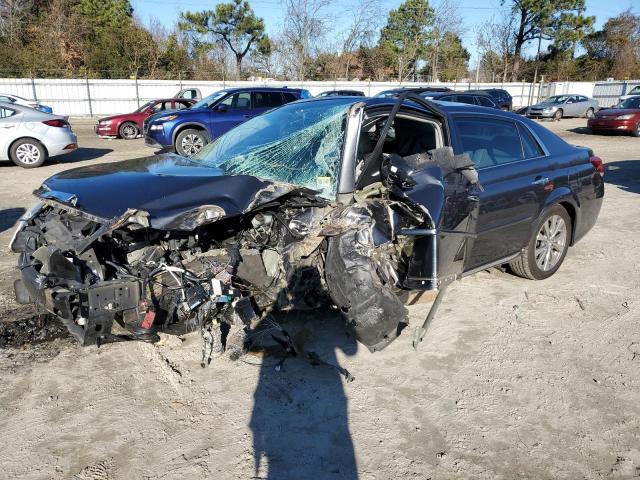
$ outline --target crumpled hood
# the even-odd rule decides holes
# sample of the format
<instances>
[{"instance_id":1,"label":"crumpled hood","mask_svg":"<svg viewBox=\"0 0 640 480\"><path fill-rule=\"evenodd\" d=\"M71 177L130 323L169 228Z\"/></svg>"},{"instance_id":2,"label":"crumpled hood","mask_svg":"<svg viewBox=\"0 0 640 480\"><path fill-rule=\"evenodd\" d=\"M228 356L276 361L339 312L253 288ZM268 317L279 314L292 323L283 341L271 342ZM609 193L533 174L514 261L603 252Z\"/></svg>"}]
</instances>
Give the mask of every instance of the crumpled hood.
<instances>
[{"instance_id":1,"label":"crumpled hood","mask_svg":"<svg viewBox=\"0 0 640 480\"><path fill-rule=\"evenodd\" d=\"M56 199L75 195L75 208L104 219L112 219L122 216L129 209L148 211L150 227L162 229L170 225L176 217L203 206L213 205L224 210L224 217L241 214L254 204L259 204L292 191L296 186L279 185L250 176L228 176L218 169L200 166L195 162L173 154L166 154L138 159L73 169L55 175L44 181L44 191L49 190L48 195L60 193ZM42 197L42 188L33 193Z\"/></svg>"}]
</instances>

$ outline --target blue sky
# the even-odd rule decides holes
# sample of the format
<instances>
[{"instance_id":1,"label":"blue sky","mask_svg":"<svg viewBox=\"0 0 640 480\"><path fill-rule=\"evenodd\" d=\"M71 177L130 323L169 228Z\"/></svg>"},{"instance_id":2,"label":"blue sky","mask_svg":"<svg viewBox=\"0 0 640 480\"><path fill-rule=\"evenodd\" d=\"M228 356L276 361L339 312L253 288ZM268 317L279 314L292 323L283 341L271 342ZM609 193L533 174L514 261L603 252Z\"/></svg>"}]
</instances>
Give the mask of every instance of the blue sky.
<instances>
[{"instance_id":1,"label":"blue sky","mask_svg":"<svg viewBox=\"0 0 640 480\"><path fill-rule=\"evenodd\" d=\"M188 10L197 11L209 9L213 9L216 3L223 3L209 0L131 0L136 15L146 24L152 18L156 18L168 28L172 28L178 17L180 12ZM475 56L476 50L473 44L475 39L475 30L478 26L491 20L500 11L500 0L457 0L458 7L465 29L463 40L465 47ZM596 28L601 27L607 19L627 9L631 9L635 14L640 14L640 0L586 0L588 15L596 16ZM277 31L282 22L283 16L283 9L279 0L248 0L257 15L265 20L268 33ZM381 13L386 19L386 11L398 6L403 0L381 0L383 6L388 9ZM352 0L338 0L332 8L331 13L338 11ZM347 27L349 19L347 15L343 15L345 25L340 25L341 15L337 14L331 18L337 18L335 28ZM435 7L440 0L431 0L430 3Z\"/></svg>"}]
</instances>

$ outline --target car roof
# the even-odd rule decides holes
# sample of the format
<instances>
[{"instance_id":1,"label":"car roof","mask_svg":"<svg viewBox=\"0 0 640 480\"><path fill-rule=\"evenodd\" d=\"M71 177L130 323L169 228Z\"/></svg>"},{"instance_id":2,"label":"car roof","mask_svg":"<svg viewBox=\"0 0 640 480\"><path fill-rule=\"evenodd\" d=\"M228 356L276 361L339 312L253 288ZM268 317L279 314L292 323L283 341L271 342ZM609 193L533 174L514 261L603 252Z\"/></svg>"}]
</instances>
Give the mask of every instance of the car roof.
<instances>
[{"instance_id":1,"label":"car roof","mask_svg":"<svg viewBox=\"0 0 640 480\"><path fill-rule=\"evenodd\" d=\"M264 91L265 92L273 91L284 92L294 92L298 93L303 90L299 88L279 87L233 87L224 89L223 90L230 93L235 92L247 91L258 92Z\"/></svg>"}]
</instances>

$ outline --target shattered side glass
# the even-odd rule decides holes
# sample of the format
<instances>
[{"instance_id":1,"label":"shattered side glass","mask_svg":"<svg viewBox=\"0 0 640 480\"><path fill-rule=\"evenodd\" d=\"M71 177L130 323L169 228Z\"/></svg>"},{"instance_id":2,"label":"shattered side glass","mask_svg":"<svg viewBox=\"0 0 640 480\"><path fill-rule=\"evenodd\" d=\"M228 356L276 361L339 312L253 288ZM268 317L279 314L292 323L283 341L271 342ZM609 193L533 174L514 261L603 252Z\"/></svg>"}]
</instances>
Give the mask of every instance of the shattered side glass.
<instances>
[{"instance_id":1,"label":"shattered side glass","mask_svg":"<svg viewBox=\"0 0 640 480\"><path fill-rule=\"evenodd\" d=\"M335 198L348 107L354 103L353 99L337 98L315 102L292 103L252 119L233 129L199 152L192 160L203 166L218 168L228 175L249 175L264 179L302 186L319 191L321 196L330 199Z\"/></svg>"}]
</instances>

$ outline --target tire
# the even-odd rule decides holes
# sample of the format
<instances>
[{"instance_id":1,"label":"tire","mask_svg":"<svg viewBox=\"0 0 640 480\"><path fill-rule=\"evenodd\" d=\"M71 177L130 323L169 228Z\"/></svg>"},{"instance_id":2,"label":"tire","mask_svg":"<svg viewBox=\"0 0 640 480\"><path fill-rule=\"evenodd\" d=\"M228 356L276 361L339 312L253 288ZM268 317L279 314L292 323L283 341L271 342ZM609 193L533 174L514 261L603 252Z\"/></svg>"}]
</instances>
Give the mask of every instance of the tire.
<instances>
[{"instance_id":1,"label":"tire","mask_svg":"<svg viewBox=\"0 0 640 480\"><path fill-rule=\"evenodd\" d=\"M197 153L209 143L209 139L206 133L203 130L187 129L180 132L176 138L175 145L175 150L180 156L191 157Z\"/></svg>"},{"instance_id":2,"label":"tire","mask_svg":"<svg viewBox=\"0 0 640 480\"><path fill-rule=\"evenodd\" d=\"M563 117L563 111L562 109L558 109L554 114L553 116L553 120L558 121L560 121Z\"/></svg>"},{"instance_id":3,"label":"tire","mask_svg":"<svg viewBox=\"0 0 640 480\"><path fill-rule=\"evenodd\" d=\"M136 124L132 122L125 122L119 126L119 130L118 128L119 137L126 140L129 140L137 138L140 132Z\"/></svg>"},{"instance_id":4,"label":"tire","mask_svg":"<svg viewBox=\"0 0 640 480\"><path fill-rule=\"evenodd\" d=\"M640 137L640 124L639 122L636 126L635 130L631 132L631 135L634 137Z\"/></svg>"},{"instance_id":5,"label":"tire","mask_svg":"<svg viewBox=\"0 0 640 480\"><path fill-rule=\"evenodd\" d=\"M595 112L593 108L588 108L585 114L585 117L588 119L592 118Z\"/></svg>"},{"instance_id":6,"label":"tire","mask_svg":"<svg viewBox=\"0 0 640 480\"><path fill-rule=\"evenodd\" d=\"M15 164L23 168L34 168L39 167L44 164L48 157L46 150L40 142L31 138L24 138L13 143L10 150L10 158Z\"/></svg>"},{"instance_id":7,"label":"tire","mask_svg":"<svg viewBox=\"0 0 640 480\"><path fill-rule=\"evenodd\" d=\"M540 219L537 223L530 240L527 246L518 257L509 264L513 273L521 277L533 280L542 280L550 277L559 269L564 260L571 240L572 230L571 219L566 209L559 205L554 205L543 212ZM544 237L550 235L555 239L556 244L545 248L545 242ZM541 253L540 258L536 261L536 250ZM563 221L564 233L562 229L562 225L555 222L559 221Z\"/></svg>"},{"instance_id":8,"label":"tire","mask_svg":"<svg viewBox=\"0 0 640 480\"><path fill-rule=\"evenodd\" d=\"M395 294L394 286L385 284L381 279L371 258L354 248L360 240L357 232L352 231L344 234L329 238L325 266L325 275L327 287L332 300L340 309L355 337L372 352L381 350L393 341L408 324L408 313L401 298Z\"/></svg>"}]
</instances>

